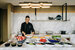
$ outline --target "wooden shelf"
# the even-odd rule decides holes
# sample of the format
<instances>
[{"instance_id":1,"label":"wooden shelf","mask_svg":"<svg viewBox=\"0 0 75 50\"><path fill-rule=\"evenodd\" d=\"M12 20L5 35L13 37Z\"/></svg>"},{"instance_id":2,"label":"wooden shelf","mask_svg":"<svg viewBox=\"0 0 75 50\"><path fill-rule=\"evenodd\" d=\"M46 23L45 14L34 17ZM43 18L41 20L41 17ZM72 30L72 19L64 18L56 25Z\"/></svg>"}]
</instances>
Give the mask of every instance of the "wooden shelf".
<instances>
[{"instance_id":1,"label":"wooden shelf","mask_svg":"<svg viewBox=\"0 0 75 50\"><path fill-rule=\"evenodd\" d=\"M51 22L51 21L55 21L55 22L68 22L63 20L31 20L32 22ZM69 21L69 20L68 20Z\"/></svg>"}]
</instances>

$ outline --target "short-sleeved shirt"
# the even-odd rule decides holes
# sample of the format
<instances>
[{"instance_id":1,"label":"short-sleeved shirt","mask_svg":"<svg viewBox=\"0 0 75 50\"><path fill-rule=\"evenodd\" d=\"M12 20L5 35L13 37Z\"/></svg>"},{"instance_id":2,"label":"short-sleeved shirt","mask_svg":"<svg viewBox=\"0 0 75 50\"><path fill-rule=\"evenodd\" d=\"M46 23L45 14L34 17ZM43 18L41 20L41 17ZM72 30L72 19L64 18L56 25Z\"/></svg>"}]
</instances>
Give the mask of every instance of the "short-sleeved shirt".
<instances>
[{"instance_id":1,"label":"short-sleeved shirt","mask_svg":"<svg viewBox=\"0 0 75 50\"><path fill-rule=\"evenodd\" d=\"M25 22L21 24L21 33L23 31L27 34L32 34L30 33L35 31L34 30L33 25L29 22L27 25L26 22Z\"/></svg>"}]
</instances>

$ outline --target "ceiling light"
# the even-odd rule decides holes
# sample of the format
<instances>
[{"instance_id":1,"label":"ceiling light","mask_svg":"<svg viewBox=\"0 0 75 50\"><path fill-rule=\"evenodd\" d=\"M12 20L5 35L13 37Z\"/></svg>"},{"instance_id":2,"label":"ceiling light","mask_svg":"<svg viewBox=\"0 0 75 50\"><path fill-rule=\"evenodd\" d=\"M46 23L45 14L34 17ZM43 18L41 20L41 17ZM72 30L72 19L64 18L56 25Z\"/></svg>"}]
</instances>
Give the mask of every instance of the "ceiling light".
<instances>
[{"instance_id":1,"label":"ceiling light","mask_svg":"<svg viewBox=\"0 0 75 50\"><path fill-rule=\"evenodd\" d=\"M32 3L20 3L19 5L21 6L26 5L30 5Z\"/></svg>"},{"instance_id":2,"label":"ceiling light","mask_svg":"<svg viewBox=\"0 0 75 50\"><path fill-rule=\"evenodd\" d=\"M44 5L53 5L51 4L41 4Z\"/></svg>"},{"instance_id":3,"label":"ceiling light","mask_svg":"<svg viewBox=\"0 0 75 50\"><path fill-rule=\"evenodd\" d=\"M30 8L30 6L21 6L21 8Z\"/></svg>"},{"instance_id":4,"label":"ceiling light","mask_svg":"<svg viewBox=\"0 0 75 50\"><path fill-rule=\"evenodd\" d=\"M22 4L22 1L19 5L23 8L50 8L50 7L52 4L52 2L23 2Z\"/></svg>"},{"instance_id":5,"label":"ceiling light","mask_svg":"<svg viewBox=\"0 0 75 50\"><path fill-rule=\"evenodd\" d=\"M50 6L43 6L40 8L50 8Z\"/></svg>"},{"instance_id":6,"label":"ceiling light","mask_svg":"<svg viewBox=\"0 0 75 50\"><path fill-rule=\"evenodd\" d=\"M33 8L41 8L39 7L30 7Z\"/></svg>"}]
</instances>

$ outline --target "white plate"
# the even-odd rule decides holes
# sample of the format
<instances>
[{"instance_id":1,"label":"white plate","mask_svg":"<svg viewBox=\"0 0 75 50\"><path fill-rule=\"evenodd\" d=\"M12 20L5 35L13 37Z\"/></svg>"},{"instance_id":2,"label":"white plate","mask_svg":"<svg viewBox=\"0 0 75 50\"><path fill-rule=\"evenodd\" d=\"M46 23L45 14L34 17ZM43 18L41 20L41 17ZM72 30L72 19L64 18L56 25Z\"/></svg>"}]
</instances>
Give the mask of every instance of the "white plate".
<instances>
[{"instance_id":1,"label":"white plate","mask_svg":"<svg viewBox=\"0 0 75 50\"><path fill-rule=\"evenodd\" d=\"M44 47L46 45L35 45L38 47Z\"/></svg>"},{"instance_id":2,"label":"white plate","mask_svg":"<svg viewBox=\"0 0 75 50\"><path fill-rule=\"evenodd\" d=\"M35 47L35 45L29 45L29 44L26 46L31 47Z\"/></svg>"},{"instance_id":3,"label":"white plate","mask_svg":"<svg viewBox=\"0 0 75 50\"><path fill-rule=\"evenodd\" d=\"M59 45L55 44L55 47L63 47L63 45Z\"/></svg>"},{"instance_id":4,"label":"white plate","mask_svg":"<svg viewBox=\"0 0 75 50\"><path fill-rule=\"evenodd\" d=\"M64 45L64 47L72 47L72 45Z\"/></svg>"},{"instance_id":5,"label":"white plate","mask_svg":"<svg viewBox=\"0 0 75 50\"><path fill-rule=\"evenodd\" d=\"M44 45L47 47L54 47L54 45Z\"/></svg>"}]
</instances>

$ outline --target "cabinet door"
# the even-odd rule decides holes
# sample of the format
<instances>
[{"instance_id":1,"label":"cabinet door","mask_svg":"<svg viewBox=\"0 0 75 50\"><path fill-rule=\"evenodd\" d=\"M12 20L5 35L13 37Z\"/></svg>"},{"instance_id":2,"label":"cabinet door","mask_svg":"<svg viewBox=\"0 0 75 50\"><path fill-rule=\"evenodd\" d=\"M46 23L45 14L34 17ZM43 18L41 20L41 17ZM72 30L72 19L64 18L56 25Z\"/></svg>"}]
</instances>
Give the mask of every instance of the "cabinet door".
<instances>
[{"instance_id":1,"label":"cabinet door","mask_svg":"<svg viewBox=\"0 0 75 50\"><path fill-rule=\"evenodd\" d=\"M2 12L3 14L2 9L0 9L0 40L1 42L3 38L2 37L3 29L2 31L3 25L3 19L2 14L3 16Z\"/></svg>"}]
</instances>

